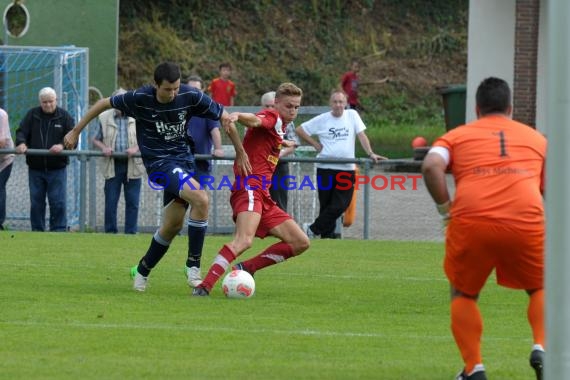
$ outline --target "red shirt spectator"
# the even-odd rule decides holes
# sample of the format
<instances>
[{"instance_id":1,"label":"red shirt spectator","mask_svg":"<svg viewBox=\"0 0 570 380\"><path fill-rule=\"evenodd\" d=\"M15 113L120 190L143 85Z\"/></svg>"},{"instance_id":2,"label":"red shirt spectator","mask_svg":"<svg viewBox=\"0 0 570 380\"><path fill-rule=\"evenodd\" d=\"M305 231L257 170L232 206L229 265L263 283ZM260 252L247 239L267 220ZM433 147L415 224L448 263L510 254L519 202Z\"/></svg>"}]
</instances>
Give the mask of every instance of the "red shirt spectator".
<instances>
[{"instance_id":1,"label":"red shirt spectator","mask_svg":"<svg viewBox=\"0 0 570 380\"><path fill-rule=\"evenodd\" d=\"M211 98L215 101L225 106L234 106L234 99L237 94L236 90L235 83L229 79L231 75L231 71L232 69L230 63L222 63L219 67L219 77L212 80L210 84L207 89L207 92L211 94Z\"/></svg>"},{"instance_id":2,"label":"red shirt spectator","mask_svg":"<svg viewBox=\"0 0 570 380\"><path fill-rule=\"evenodd\" d=\"M353 60L351 66L351 71L346 72L341 79L341 86L347 97L348 106L353 109L360 109L360 103L358 97L358 88L359 80L358 73L360 69L360 65L357 60Z\"/></svg>"}]
</instances>

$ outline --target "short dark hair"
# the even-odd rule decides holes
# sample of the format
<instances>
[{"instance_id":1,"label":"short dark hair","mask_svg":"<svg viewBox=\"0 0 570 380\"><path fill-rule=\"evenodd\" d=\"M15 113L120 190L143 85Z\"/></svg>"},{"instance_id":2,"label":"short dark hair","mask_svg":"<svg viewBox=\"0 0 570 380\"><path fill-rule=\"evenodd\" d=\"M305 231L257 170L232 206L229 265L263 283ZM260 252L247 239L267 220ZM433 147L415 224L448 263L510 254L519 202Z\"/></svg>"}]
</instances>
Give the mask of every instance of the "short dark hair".
<instances>
[{"instance_id":1,"label":"short dark hair","mask_svg":"<svg viewBox=\"0 0 570 380\"><path fill-rule=\"evenodd\" d=\"M478 87L476 94L476 104L481 115L496 113L506 113L511 104L511 92L508 83L502 79L494 77L488 77L482 81Z\"/></svg>"},{"instance_id":2,"label":"short dark hair","mask_svg":"<svg viewBox=\"0 0 570 380\"><path fill-rule=\"evenodd\" d=\"M221 70L223 68L227 68L231 70L232 68L231 64L228 62L224 62L219 65L219 70Z\"/></svg>"},{"instance_id":3,"label":"short dark hair","mask_svg":"<svg viewBox=\"0 0 570 380\"><path fill-rule=\"evenodd\" d=\"M163 62L157 66L154 72L154 80L156 84L160 86L164 80L170 83L175 82L181 78L181 71L179 65L171 62Z\"/></svg>"}]
</instances>

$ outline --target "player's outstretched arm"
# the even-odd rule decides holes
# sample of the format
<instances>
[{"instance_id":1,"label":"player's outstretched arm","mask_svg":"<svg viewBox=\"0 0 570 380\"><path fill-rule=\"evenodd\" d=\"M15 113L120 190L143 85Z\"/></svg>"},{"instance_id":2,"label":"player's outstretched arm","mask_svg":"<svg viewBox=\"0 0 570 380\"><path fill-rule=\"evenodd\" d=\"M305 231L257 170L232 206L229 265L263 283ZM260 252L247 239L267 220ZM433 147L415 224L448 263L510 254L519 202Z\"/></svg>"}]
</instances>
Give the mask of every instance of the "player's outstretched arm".
<instances>
[{"instance_id":1,"label":"player's outstretched arm","mask_svg":"<svg viewBox=\"0 0 570 380\"><path fill-rule=\"evenodd\" d=\"M106 110L111 108L110 98L104 98L96 102L87 112L75 126L72 130L65 135L64 140L64 144L66 149L75 149L81 132L90 121L96 117L101 113Z\"/></svg>"},{"instance_id":2,"label":"player's outstretched arm","mask_svg":"<svg viewBox=\"0 0 570 380\"><path fill-rule=\"evenodd\" d=\"M261 121L258 116L252 113L247 113L235 112L229 115L231 117L233 121L238 121L238 122L246 127L250 128L254 128L259 127L262 125Z\"/></svg>"},{"instance_id":3,"label":"player's outstretched arm","mask_svg":"<svg viewBox=\"0 0 570 380\"><path fill-rule=\"evenodd\" d=\"M233 122L228 125L228 129L227 127L226 132L230 139L235 149L236 155L235 159L238 169L240 175L245 176L252 174L252 168L250 163L249 158L244 148L235 124Z\"/></svg>"}]
</instances>

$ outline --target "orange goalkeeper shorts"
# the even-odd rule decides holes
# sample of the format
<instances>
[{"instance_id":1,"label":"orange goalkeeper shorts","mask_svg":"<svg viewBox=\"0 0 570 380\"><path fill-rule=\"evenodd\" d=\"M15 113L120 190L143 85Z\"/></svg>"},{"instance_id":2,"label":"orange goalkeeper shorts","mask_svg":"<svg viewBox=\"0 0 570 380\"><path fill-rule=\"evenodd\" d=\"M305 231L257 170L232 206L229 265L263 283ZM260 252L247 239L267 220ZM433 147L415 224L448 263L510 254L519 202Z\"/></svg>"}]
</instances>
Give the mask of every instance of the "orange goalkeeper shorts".
<instances>
[{"instance_id":1,"label":"orange goalkeeper shorts","mask_svg":"<svg viewBox=\"0 0 570 380\"><path fill-rule=\"evenodd\" d=\"M502 286L517 289L536 289L543 288L544 278L544 244L545 234L543 224L530 229L508 224L459 221L452 218L447 228L446 241L446 252L444 262L444 269L447 277L454 288L468 295L478 295L494 268L496 271L497 283Z\"/></svg>"}]
</instances>

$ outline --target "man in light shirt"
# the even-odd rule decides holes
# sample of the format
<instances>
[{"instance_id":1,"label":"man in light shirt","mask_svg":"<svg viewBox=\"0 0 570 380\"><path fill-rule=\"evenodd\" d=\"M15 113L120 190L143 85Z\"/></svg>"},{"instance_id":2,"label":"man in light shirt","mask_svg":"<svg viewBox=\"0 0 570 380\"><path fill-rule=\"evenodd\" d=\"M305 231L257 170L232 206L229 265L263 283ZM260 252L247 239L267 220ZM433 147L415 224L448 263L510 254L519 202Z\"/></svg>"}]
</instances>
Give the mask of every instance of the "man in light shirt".
<instances>
[{"instance_id":1,"label":"man in light shirt","mask_svg":"<svg viewBox=\"0 0 570 380\"><path fill-rule=\"evenodd\" d=\"M357 138L370 159L376 162L387 158L373 153L368 137L365 133L366 127L356 110L346 109L347 103L347 95L341 90L334 90L331 95L330 100L331 111L319 115L301 124L296 130L298 136L316 149L318 158L336 158L355 159L355 142ZM354 190L355 174L355 163L317 163L318 194L320 207L319 214L314 222L310 225L305 226L307 235L311 236L318 235L322 238L335 238L336 220L343 214L350 204ZM346 189L348 181L354 185ZM318 141L312 138L318 136Z\"/></svg>"}]
</instances>

